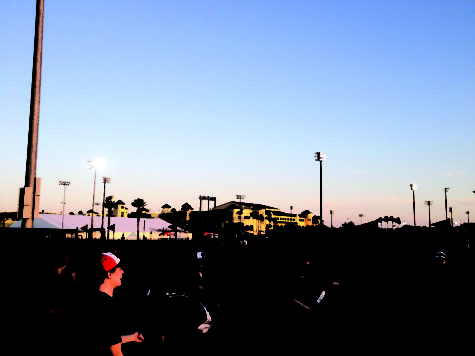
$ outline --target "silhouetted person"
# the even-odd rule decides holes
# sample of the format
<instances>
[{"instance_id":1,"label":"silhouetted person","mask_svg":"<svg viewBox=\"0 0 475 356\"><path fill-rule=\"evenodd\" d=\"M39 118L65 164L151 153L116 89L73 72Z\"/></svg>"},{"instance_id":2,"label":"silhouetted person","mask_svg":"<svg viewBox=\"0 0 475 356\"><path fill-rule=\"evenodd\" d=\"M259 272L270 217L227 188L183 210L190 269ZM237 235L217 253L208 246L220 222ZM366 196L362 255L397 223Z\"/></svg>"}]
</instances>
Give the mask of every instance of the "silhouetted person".
<instances>
[{"instance_id":1,"label":"silhouetted person","mask_svg":"<svg viewBox=\"0 0 475 356\"><path fill-rule=\"evenodd\" d=\"M44 270L39 269L36 290L36 297L34 301L36 303L36 339L40 350L47 351L49 355L63 355L72 336L70 331L75 301L74 270L71 268L68 255L61 251L55 251L45 258L48 262Z\"/></svg>"},{"instance_id":2,"label":"silhouetted person","mask_svg":"<svg viewBox=\"0 0 475 356\"><path fill-rule=\"evenodd\" d=\"M128 335L127 331L126 318L123 317L123 309L119 303L113 298L115 289L122 285L122 278L124 271L119 265L120 259L111 253L103 253L100 258L97 265L96 274L98 286L97 290L93 292L88 301L82 317L80 333L78 343L84 343L82 353L89 355L122 355L122 344L133 342L143 342L143 336L137 332Z\"/></svg>"}]
</instances>

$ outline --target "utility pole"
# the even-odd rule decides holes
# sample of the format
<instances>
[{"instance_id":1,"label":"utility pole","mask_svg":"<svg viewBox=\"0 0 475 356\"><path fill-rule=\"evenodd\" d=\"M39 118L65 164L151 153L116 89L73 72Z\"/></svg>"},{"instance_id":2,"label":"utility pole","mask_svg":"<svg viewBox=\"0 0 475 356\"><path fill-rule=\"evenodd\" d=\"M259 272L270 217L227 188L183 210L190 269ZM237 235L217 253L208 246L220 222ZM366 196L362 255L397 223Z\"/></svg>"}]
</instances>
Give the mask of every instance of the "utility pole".
<instances>
[{"instance_id":1,"label":"utility pole","mask_svg":"<svg viewBox=\"0 0 475 356\"><path fill-rule=\"evenodd\" d=\"M44 0L37 0L36 5L35 33L32 78L30 104L30 109L28 139L27 154L25 177L25 187L20 189L19 216L22 220L22 228L33 228L35 214L39 209L39 202L40 188L39 179L36 178L37 162L37 152L39 124L40 100L41 79L42 59L43 35L44 5Z\"/></svg>"},{"instance_id":2,"label":"utility pole","mask_svg":"<svg viewBox=\"0 0 475 356\"><path fill-rule=\"evenodd\" d=\"M62 217L62 229L64 229L64 217L65 213L66 197L66 187L70 185L70 181L59 181L59 185L63 186L64 188L63 203L62 201L63 206Z\"/></svg>"},{"instance_id":3,"label":"utility pole","mask_svg":"<svg viewBox=\"0 0 475 356\"><path fill-rule=\"evenodd\" d=\"M446 221L448 218L447 203L447 192L449 192L450 188L446 187L445 189L444 187L445 197L445 207Z\"/></svg>"},{"instance_id":4,"label":"utility pole","mask_svg":"<svg viewBox=\"0 0 475 356\"><path fill-rule=\"evenodd\" d=\"M320 163L320 223L323 224L323 219L322 200L322 162L325 161L326 161L327 157L326 153L320 152L316 152L315 155L315 161L319 161Z\"/></svg>"},{"instance_id":5,"label":"utility pole","mask_svg":"<svg viewBox=\"0 0 475 356\"><path fill-rule=\"evenodd\" d=\"M105 198L106 184L111 182L109 177L103 177L103 181L104 187L103 193L102 210L102 221L101 226L102 230L104 228L104 224L105 204Z\"/></svg>"},{"instance_id":6,"label":"utility pole","mask_svg":"<svg viewBox=\"0 0 475 356\"><path fill-rule=\"evenodd\" d=\"M416 226L416 218L415 201L415 191L417 188L416 184L410 184L410 187L413 193L413 214L414 222L414 226Z\"/></svg>"},{"instance_id":7,"label":"utility pole","mask_svg":"<svg viewBox=\"0 0 475 356\"><path fill-rule=\"evenodd\" d=\"M425 201L425 205L429 206L428 207L429 213L429 227L431 227L431 221L430 206L433 205L433 201Z\"/></svg>"}]
</instances>

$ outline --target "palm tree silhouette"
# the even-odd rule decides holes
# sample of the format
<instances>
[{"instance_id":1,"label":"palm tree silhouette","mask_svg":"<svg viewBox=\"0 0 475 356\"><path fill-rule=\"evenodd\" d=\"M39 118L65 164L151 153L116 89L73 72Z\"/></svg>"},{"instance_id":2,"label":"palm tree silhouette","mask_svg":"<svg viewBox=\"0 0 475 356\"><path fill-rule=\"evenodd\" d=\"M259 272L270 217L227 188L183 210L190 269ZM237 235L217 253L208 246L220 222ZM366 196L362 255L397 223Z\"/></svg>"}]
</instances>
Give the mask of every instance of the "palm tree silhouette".
<instances>
[{"instance_id":1,"label":"palm tree silhouette","mask_svg":"<svg viewBox=\"0 0 475 356\"><path fill-rule=\"evenodd\" d=\"M112 196L108 196L105 201L104 204L104 208L107 209L108 223L108 227L107 240L109 240L110 219L110 216L111 218L113 208L116 207L116 202L114 201Z\"/></svg>"},{"instance_id":2,"label":"palm tree silhouette","mask_svg":"<svg viewBox=\"0 0 475 356\"><path fill-rule=\"evenodd\" d=\"M182 216L182 222L183 228L187 220L187 216L188 212L189 211L193 210L192 206L188 203L186 202L181 206Z\"/></svg>"},{"instance_id":3,"label":"palm tree silhouette","mask_svg":"<svg viewBox=\"0 0 475 356\"><path fill-rule=\"evenodd\" d=\"M393 222L399 225L401 224L401 219L398 217L397 217L393 219Z\"/></svg>"},{"instance_id":4,"label":"palm tree silhouette","mask_svg":"<svg viewBox=\"0 0 475 356\"><path fill-rule=\"evenodd\" d=\"M255 221L258 221L259 217L259 215L258 211L253 211L250 213L250 217L254 219L253 226L253 233L254 231Z\"/></svg>"},{"instance_id":5,"label":"palm tree silhouette","mask_svg":"<svg viewBox=\"0 0 475 356\"><path fill-rule=\"evenodd\" d=\"M263 215L262 214L258 214L258 222L259 226L258 229L258 233L260 236L261 227L261 223L265 221L265 219Z\"/></svg>"},{"instance_id":6,"label":"palm tree silhouette","mask_svg":"<svg viewBox=\"0 0 475 356\"><path fill-rule=\"evenodd\" d=\"M269 230L272 228L272 225L274 221L274 219L271 212L270 211L266 211L266 215L265 219L269 221L269 224L266 224L266 229Z\"/></svg>"},{"instance_id":7,"label":"palm tree silhouette","mask_svg":"<svg viewBox=\"0 0 475 356\"><path fill-rule=\"evenodd\" d=\"M140 220L142 213L147 211L149 210L144 207L148 204L141 198L136 198L131 204L132 206L136 208L137 228L137 240L139 240L139 226Z\"/></svg>"},{"instance_id":8,"label":"palm tree silhouette","mask_svg":"<svg viewBox=\"0 0 475 356\"><path fill-rule=\"evenodd\" d=\"M388 221L391 222L391 229L393 229L393 225L394 221L395 218L393 216L389 216Z\"/></svg>"}]
</instances>

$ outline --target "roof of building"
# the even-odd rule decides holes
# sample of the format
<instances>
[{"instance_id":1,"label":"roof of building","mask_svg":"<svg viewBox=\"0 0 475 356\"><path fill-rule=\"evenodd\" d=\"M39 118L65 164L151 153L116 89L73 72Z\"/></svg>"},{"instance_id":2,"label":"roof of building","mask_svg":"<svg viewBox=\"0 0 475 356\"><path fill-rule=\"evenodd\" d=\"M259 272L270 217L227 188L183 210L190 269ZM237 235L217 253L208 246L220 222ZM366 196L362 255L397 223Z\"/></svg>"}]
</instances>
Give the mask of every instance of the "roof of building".
<instances>
[{"instance_id":1,"label":"roof of building","mask_svg":"<svg viewBox=\"0 0 475 356\"><path fill-rule=\"evenodd\" d=\"M63 216L55 214L39 214L39 218L34 220L34 228L46 228L61 229ZM110 224L115 226L116 233L130 232L131 233L137 232L137 218L114 217L110 217ZM171 224L159 218L142 218L140 221L140 232L160 231L170 229ZM90 226L91 222L91 216L79 215L64 215L64 229L79 229L86 225ZM101 227L102 221L102 217L98 216L94 216L94 226L97 228ZM21 228L21 220L11 225L12 228ZM107 216L104 219L106 229L107 227ZM144 228L144 221L145 223L145 231ZM179 231L183 231L180 228Z\"/></svg>"},{"instance_id":2,"label":"roof of building","mask_svg":"<svg viewBox=\"0 0 475 356\"><path fill-rule=\"evenodd\" d=\"M224 210L239 209L241 205L242 209L261 210L267 209L268 210L279 210L276 208L272 207L261 204L251 203L231 201L226 203L225 203L215 207L211 210Z\"/></svg>"},{"instance_id":3,"label":"roof of building","mask_svg":"<svg viewBox=\"0 0 475 356\"><path fill-rule=\"evenodd\" d=\"M122 200L118 200L116 203L116 205L125 205L125 204Z\"/></svg>"}]
</instances>

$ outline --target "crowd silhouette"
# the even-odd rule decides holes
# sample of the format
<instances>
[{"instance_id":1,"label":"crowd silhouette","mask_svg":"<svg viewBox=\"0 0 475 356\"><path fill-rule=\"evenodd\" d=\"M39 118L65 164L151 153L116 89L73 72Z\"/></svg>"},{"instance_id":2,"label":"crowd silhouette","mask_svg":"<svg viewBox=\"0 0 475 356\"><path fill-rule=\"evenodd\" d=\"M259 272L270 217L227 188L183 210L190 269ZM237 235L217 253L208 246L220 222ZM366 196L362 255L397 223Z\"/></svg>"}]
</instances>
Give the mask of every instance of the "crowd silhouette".
<instances>
[{"instance_id":1,"label":"crowd silhouette","mask_svg":"<svg viewBox=\"0 0 475 356\"><path fill-rule=\"evenodd\" d=\"M238 237L234 240L196 238L189 241L116 241L27 238L4 238L7 254L7 274L12 277L13 305L10 309L11 322L22 337L18 354L45 352L50 355L81 354L81 345L92 327L84 317L91 308L91 293L97 290L93 266L99 254L110 251L120 258L124 273L121 286L114 292L119 318L131 334L137 332L144 336L144 342L123 344L123 355L179 354L187 352L207 354L235 352L277 352L286 348L297 354L306 350L322 355L339 355L362 351L366 354L389 354L411 350L415 352L453 353L469 344L470 326L459 321L468 321L473 315L473 250L469 246L473 231L469 227L465 230L416 228L392 230L336 229L306 229L289 236L288 231L276 230L273 235L255 238L243 246Z\"/></svg>"}]
</instances>

